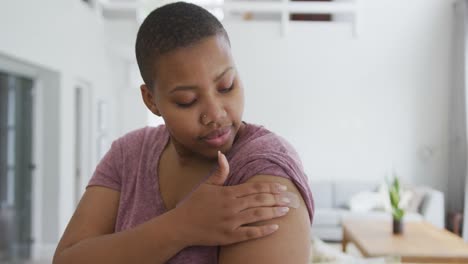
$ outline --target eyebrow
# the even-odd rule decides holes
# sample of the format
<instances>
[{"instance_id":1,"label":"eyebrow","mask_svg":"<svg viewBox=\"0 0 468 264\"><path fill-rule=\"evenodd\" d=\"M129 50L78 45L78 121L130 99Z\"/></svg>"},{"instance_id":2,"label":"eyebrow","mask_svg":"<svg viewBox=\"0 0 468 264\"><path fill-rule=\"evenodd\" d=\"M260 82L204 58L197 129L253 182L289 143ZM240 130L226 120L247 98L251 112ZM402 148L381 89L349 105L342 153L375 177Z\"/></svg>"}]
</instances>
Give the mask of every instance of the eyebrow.
<instances>
[{"instance_id":1,"label":"eyebrow","mask_svg":"<svg viewBox=\"0 0 468 264\"><path fill-rule=\"evenodd\" d=\"M195 85L188 85L186 86L177 86L173 89L170 91L170 95L171 94L178 91L183 91L196 89L198 87ZM213 81L216 82L220 79L229 71L233 69L233 67L229 66L231 67L226 68L223 72L216 77L215 77Z\"/></svg>"}]
</instances>

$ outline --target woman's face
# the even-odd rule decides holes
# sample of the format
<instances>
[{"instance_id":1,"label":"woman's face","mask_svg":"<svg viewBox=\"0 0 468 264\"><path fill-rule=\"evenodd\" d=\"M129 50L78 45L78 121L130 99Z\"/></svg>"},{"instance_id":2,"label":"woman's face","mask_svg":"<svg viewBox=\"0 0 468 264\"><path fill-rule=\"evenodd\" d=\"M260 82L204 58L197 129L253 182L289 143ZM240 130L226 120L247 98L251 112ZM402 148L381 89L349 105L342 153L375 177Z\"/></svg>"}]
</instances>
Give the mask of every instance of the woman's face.
<instances>
[{"instance_id":1,"label":"woman's face","mask_svg":"<svg viewBox=\"0 0 468 264\"><path fill-rule=\"evenodd\" d=\"M145 103L152 112L162 117L170 133L172 141L179 154L200 156L211 159L216 157L218 149L225 153L231 148L236 135L241 125L244 103L243 88L237 73L228 43L224 36L218 35L205 38L193 45L175 50L165 54L159 58L155 67L155 80L152 94L146 93ZM144 97L146 87L142 85L142 92Z\"/></svg>"}]
</instances>

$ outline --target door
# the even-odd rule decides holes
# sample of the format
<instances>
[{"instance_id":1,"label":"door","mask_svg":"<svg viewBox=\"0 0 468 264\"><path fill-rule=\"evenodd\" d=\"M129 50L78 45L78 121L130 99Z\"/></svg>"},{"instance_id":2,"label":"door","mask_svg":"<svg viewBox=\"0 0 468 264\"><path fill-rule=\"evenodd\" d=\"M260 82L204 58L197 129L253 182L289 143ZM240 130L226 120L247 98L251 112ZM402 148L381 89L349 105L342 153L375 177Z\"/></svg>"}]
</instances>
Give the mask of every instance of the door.
<instances>
[{"instance_id":1,"label":"door","mask_svg":"<svg viewBox=\"0 0 468 264\"><path fill-rule=\"evenodd\" d=\"M75 140L74 144L75 148L75 167L74 184L75 188L74 193L74 202L75 208L78 204L82 193L83 176L82 159L83 129L82 118L83 120L83 103L82 88L78 86L75 89Z\"/></svg>"},{"instance_id":2,"label":"door","mask_svg":"<svg viewBox=\"0 0 468 264\"><path fill-rule=\"evenodd\" d=\"M30 258L32 241L31 222L32 173L34 169L32 161L32 135L33 83L32 79L0 72L0 262Z\"/></svg>"}]
</instances>

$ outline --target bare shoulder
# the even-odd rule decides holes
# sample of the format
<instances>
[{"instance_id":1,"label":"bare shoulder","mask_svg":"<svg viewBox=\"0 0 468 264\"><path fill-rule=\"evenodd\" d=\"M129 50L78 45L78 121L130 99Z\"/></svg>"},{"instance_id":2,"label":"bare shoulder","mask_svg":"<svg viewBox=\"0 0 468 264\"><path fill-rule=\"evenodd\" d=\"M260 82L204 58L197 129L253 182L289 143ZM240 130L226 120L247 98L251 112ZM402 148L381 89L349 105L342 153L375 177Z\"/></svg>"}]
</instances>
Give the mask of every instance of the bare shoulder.
<instances>
[{"instance_id":1,"label":"bare shoulder","mask_svg":"<svg viewBox=\"0 0 468 264\"><path fill-rule=\"evenodd\" d=\"M65 231L59 243L55 253L56 254L67 248L72 246L80 241L84 239L101 235L113 233L119 204L120 192L105 187L95 186L88 187L81 199L74 214L69 222Z\"/></svg>"},{"instance_id":2,"label":"bare shoulder","mask_svg":"<svg viewBox=\"0 0 468 264\"><path fill-rule=\"evenodd\" d=\"M242 263L246 264L253 263L268 263L273 264L278 263L308 263L310 258L310 229L311 225L307 208L304 201L295 185L289 180L281 177L266 175L258 175L252 178L247 182L276 182L287 186L289 191L297 194L300 199L300 207L296 209L291 208L288 214L283 217L271 220L260 222L256 224L274 223L279 225L279 230L269 236L254 240L239 243L222 247L220 251L219 260L220 264Z\"/></svg>"}]
</instances>

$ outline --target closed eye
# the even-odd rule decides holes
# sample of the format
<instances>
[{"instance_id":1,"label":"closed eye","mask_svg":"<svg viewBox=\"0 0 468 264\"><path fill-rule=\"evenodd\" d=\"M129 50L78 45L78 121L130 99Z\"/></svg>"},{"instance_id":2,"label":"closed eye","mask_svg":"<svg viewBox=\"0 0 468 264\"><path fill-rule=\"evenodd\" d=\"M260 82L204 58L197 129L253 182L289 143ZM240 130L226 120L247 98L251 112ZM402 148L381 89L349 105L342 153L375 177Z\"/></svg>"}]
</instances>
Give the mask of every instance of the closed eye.
<instances>
[{"instance_id":1,"label":"closed eye","mask_svg":"<svg viewBox=\"0 0 468 264\"><path fill-rule=\"evenodd\" d=\"M221 93L227 93L231 91L234 87L234 81L233 83L230 87L226 88L219 89L218 91Z\"/></svg>"},{"instance_id":2,"label":"closed eye","mask_svg":"<svg viewBox=\"0 0 468 264\"><path fill-rule=\"evenodd\" d=\"M187 108L193 105L196 101L196 100L193 101L189 103L176 103L177 106L183 108Z\"/></svg>"}]
</instances>

